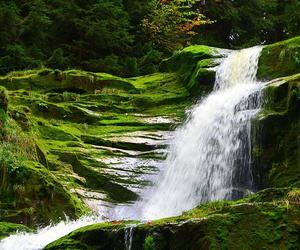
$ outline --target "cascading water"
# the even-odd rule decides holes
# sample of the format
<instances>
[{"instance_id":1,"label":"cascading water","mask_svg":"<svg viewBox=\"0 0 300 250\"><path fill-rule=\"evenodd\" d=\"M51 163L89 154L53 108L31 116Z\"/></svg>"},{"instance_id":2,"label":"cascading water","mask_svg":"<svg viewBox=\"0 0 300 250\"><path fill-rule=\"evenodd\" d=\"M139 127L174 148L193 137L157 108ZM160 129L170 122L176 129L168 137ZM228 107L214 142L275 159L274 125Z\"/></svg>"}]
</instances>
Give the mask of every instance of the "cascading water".
<instances>
[{"instance_id":1,"label":"cascading water","mask_svg":"<svg viewBox=\"0 0 300 250\"><path fill-rule=\"evenodd\" d=\"M251 120L260 109L260 90L263 86L255 79L261 47L255 47L239 51L231 52L227 58L216 68L216 80L213 92L193 108L185 125L176 131L175 138L171 146L167 162L168 168L163 179L146 205L143 211L143 218L161 218L176 215L195 206L200 203L212 200L231 199L240 197L247 192L251 192L253 188L251 170L251 157L250 130Z\"/></svg>"},{"instance_id":2,"label":"cascading water","mask_svg":"<svg viewBox=\"0 0 300 250\"><path fill-rule=\"evenodd\" d=\"M166 163L168 167L162 180L149 199L138 203L129 211L119 213L116 219L126 218L139 219L154 219L176 215L197 205L202 202L212 200L237 198L254 189L252 181L251 168L250 122L260 109L260 91L262 87L255 79L261 47L254 47L248 49L232 52L227 57L216 69L216 83L212 93L196 105L190 112L189 118L185 124L175 132L175 138L170 148L170 152ZM87 217L71 222L64 222L40 230L35 234L22 233L8 237L0 242L0 249L7 250L15 249L22 250L34 250L41 249L51 242L80 227L103 221L102 217ZM124 240L127 249L132 248L133 226L125 230ZM136 211L142 209L141 213Z\"/></svg>"},{"instance_id":3,"label":"cascading water","mask_svg":"<svg viewBox=\"0 0 300 250\"><path fill-rule=\"evenodd\" d=\"M126 250L131 250L132 248L133 234L134 228L137 226L134 224L130 225L128 225L125 229L125 235L124 237Z\"/></svg>"}]
</instances>

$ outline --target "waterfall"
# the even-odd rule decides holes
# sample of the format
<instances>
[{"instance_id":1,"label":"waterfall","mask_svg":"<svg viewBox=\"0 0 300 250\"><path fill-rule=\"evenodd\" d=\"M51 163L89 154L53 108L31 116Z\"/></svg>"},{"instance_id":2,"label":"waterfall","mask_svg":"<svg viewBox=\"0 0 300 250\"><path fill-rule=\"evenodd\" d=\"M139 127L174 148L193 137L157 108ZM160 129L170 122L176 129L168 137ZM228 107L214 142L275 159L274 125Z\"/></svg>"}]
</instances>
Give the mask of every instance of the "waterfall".
<instances>
[{"instance_id":1,"label":"waterfall","mask_svg":"<svg viewBox=\"0 0 300 250\"><path fill-rule=\"evenodd\" d=\"M260 92L262 85L255 79L261 47L255 47L238 51L231 52L216 69L216 80L213 92L193 107L189 113L189 117L183 126L175 131L175 138L171 144L169 154L166 163L168 167L160 183L148 199L136 204L131 210L142 210L140 218L145 219L153 219L177 215L184 211L192 208L202 202L224 199L233 199L241 197L245 194L254 190L251 172L251 146L250 139L251 131L250 122L260 109ZM104 220L100 217L84 217L75 221L64 222L41 229L36 233L20 233L6 238L0 242L0 249L7 250L15 249L22 250L34 250L41 249L50 243L78 228L103 221ZM132 249L133 225L125 229L124 237L126 249ZM130 210L126 210L119 219L132 217Z\"/></svg>"},{"instance_id":2,"label":"waterfall","mask_svg":"<svg viewBox=\"0 0 300 250\"><path fill-rule=\"evenodd\" d=\"M216 69L216 80L213 92L193 107L185 124L175 132L175 138L170 147L170 151L167 161L168 168L156 190L143 209L143 217L154 219L177 215L204 202L225 199L233 199L241 197L254 189L251 170L251 145L250 141L251 131L251 119L258 113L260 106L260 94L262 86L256 79L257 66L262 47L255 47L231 52L228 56Z\"/></svg>"},{"instance_id":3,"label":"waterfall","mask_svg":"<svg viewBox=\"0 0 300 250\"><path fill-rule=\"evenodd\" d=\"M124 237L126 250L131 250L132 248L133 235L133 231L136 226L137 225L127 225L127 227L125 229L125 233Z\"/></svg>"}]
</instances>

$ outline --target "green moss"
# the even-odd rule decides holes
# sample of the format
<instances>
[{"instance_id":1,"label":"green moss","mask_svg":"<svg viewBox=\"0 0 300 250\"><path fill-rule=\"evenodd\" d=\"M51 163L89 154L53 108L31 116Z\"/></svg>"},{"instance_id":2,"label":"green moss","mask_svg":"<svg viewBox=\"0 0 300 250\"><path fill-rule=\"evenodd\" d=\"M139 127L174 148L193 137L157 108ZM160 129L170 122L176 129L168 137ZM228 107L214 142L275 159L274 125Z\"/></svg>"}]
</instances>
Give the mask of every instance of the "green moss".
<instances>
[{"instance_id":1,"label":"green moss","mask_svg":"<svg viewBox=\"0 0 300 250\"><path fill-rule=\"evenodd\" d=\"M191 76L189 81L187 85L187 87L193 95L198 96L205 95L208 91L212 91L211 90L214 85L215 79L215 71L211 69L208 68L213 65L215 59L209 58L210 59L205 59L198 62L196 67Z\"/></svg>"},{"instance_id":2,"label":"green moss","mask_svg":"<svg viewBox=\"0 0 300 250\"><path fill-rule=\"evenodd\" d=\"M267 203L254 204L244 203L240 202L228 202L225 206L221 205L203 205L182 216L152 222L145 224L139 224L134 227L133 234L132 249L244 249L279 249L286 246L290 249L299 247L299 239L297 219L300 214L300 210L298 205L291 205L287 206L286 203ZM63 249L81 246L84 249L108 249L112 248L123 249L125 246L124 236L127 225L122 223L115 225L107 223L103 224L97 224L79 229L49 245L45 249Z\"/></svg>"},{"instance_id":3,"label":"green moss","mask_svg":"<svg viewBox=\"0 0 300 250\"><path fill-rule=\"evenodd\" d=\"M21 222L28 225L33 226L37 223L47 224L51 222L60 221L67 213L70 217L75 218L89 211L81 202L76 195L65 189L55 176L48 171L45 167L35 162L23 162L23 164L13 171L9 170L7 178L7 182L6 186L3 186L1 192L1 207L2 219L15 222Z\"/></svg>"},{"instance_id":4,"label":"green moss","mask_svg":"<svg viewBox=\"0 0 300 250\"><path fill-rule=\"evenodd\" d=\"M199 85L210 86L204 90L211 89L212 85L214 81L215 72L206 69L214 65L214 59L221 56L219 49L201 45L194 45L189 47L188 47L179 52L175 53L172 57L168 59L163 61L160 66L160 70L166 72L176 72L183 82L187 84L187 87L190 92L191 93L195 94L195 90L198 90ZM200 95L202 91L197 91L195 95Z\"/></svg>"},{"instance_id":5,"label":"green moss","mask_svg":"<svg viewBox=\"0 0 300 250\"><path fill-rule=\"evenodd\" d=\"M19 232L33 232L33 230L25 226L20 224L16 224L7 222L0 222L0 240L4 238L9 236L10 235Z\"/></svg>"},{"instance_id":6,"label":"green moss","mask_svg":"<svg viewBox=\"0 0 300 250\"><path fill-rule=\"evenodd\" d=\"M0 109L3 109L6 113L8 106L8 97L6 89L4 87L0 86Z\"/></svg>"},{"instance_id":7,"label":"green moss","mask_svg":"<svg viewBox=\"0 0 300 250\"><path fill-rule=\"evenodd\" d=\"M39 224L47 224L53 221L57 221L64 217L66 212L72 218L77 217L89 211L76 195L67 190L61 183L47 168L47 160L45 155L32 138L33 134L27 134L20 129L14 120L6 115L1 131L0 160L0 195L1 201L0 208L2 220L26 224L32 226Z\"/></svg>"},{"instance_id":8,"label":"green moss","mask_svg":"<svg viewBox=\"0 0 300 250\"><path fill-rule=\"evenodd\" d=\"M143 245L143 249L146 250L153 250L157 249L155 247L155 242L153 236L149 235L145 238L145 240Z\"/></svg>"},{"instance_id":9,"label":"green moss","mask_svg":"<svg viewBox=\"0 0 300 250\"><path fill-rule=\"evenodd\" d=\"M25 138L33 138L29 147L20 146L12 141L14 150L19 149L21 154L16 158L11 147L3 147L3 159L11 159L15 168L8 168L19 177L14 179L6 175L5 171L0 172L3 180L1 196L6 198L1 205L1 212L6 220L16 222L22 222L29 225L46 224L52 221L57 221L66 214L73 219L89 211L84 204L85 197L78 194L76 190L93 191L99 192L105 201L114 202L128 202L136 199L137 195L126 187L133 185L149 185L143 181L132 177L124 179L120 176L105 172L111 167L99 162L102 157L129 156L127 152L133 151L146 152L138 157L145 158L158 158L156 154L151 152L157 148L151 144L134 142L125 142L112 137L122 137L129 133L139 131L157 131L174 129L176 124L168 123L148 123L144 117L165 116L178 120L183 118L185 108L192 103L188 98L190 94L181 79L176 73L160 73L127 79L100 73L93 73L76 70L62 71L46 69L10 73L0 79L0 84L8 88L10 118L7 114L3 114L3 120L9 118L13 124L19 124L18 131L14 132L17 139L21 134ZM24 148L32 148L31 156L22 154ZM135 175L139 176L142 170L136 170ZM6 162L5 166L12 165Z\"/></svg>"},{"instance_id":10,"label":"green moss","mask_svg":"<svg viewBox=\"0 0 300 250\"><path fill-rule=\"evenodd\" d=\"M61 72L47 70L47 74L41 72L46 72L43 70L30 70L32 71L27 71L11 73L6 76L0 78L0 84L6 87L11 90L16 89L20 89L35 90L44 89L51 90L55 89L59 90L63 92L67 90L75 91L80 92L93 92L97 90L101 92L104 89L117 89L122 91L126 91L137 92L133 85L128 81L124 79L107 74L99 74L76 70L72 70Z\"/></svg>"},{"instance_id":11,"label":"green moss","mask_svg":"<svg viewBox=\"0 0 300 250\"><path fill-rule=\"evenodd\" d=\"M288 76L294 74L299 73L300 61L300 37L297 37L277 43L266 46L263 48L262 53L259 60L258 77L261 79L269 80L274 79L279 77Z\"/></svg>"},{"instance_id":12,"label":"green moss","mask_svg":"<svg viewBox=\"0 0 300 250\"><path fill-rule=\"evenodd\" d=\"M265 101L262 111L257 122L258 137L253 148L253 154L256 162L255 167L255 175L260 182L258 186L261 188L268 186L277 187L299 186L300 171L299 167L300 161L299 133L300 127L299 112L300 98L299 100L300 86L300 75L298 74L292 76L281 78L267 85L264 91ZM259 149L259 155L257 155L257 149Z\"/></svg>"}]
</instances>

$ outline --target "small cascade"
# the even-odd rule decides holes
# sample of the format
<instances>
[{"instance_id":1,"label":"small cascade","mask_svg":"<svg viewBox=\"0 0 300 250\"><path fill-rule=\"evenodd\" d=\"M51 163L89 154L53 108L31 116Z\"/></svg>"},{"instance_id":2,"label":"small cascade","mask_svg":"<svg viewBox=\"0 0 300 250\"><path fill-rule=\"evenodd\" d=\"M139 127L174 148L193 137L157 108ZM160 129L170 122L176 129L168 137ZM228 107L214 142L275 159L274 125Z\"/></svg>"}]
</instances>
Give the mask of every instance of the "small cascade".
<instances>
[{"instance_id":1,"label":"small cascade","mask_svg":"<svg viewBox=\"0 0 300 250\"><path fill-rule=\"evenodd\" d=\"M132 248L133 234L134 228L137 226L135 225L127 225L125 229L125 234L124 238L125 240L125 244L126 250L131 250Z\"/></svg>"},{"instance_id":2,"label":"small cascade","mask_svg":"<svg viewBox=\"0 0 300 250\"><path fill-rule=\"evenodd\" d=\"M170 147L170 152L167 159L167 170L160 183L153 193L150 199L144 205L143 218L161 218L180 214L184 211L192 208L201 203L215 200L239 198L254 190L251 166L251 120L259 111L261 104L260 91L263 85L256 81L256 75L261 47L254 47L247 49L231 52L216 69L216 80L213 92L197 104L190 110L189 117L186 123L176 131L174 140Z\"/></svg>"}]
</instances>

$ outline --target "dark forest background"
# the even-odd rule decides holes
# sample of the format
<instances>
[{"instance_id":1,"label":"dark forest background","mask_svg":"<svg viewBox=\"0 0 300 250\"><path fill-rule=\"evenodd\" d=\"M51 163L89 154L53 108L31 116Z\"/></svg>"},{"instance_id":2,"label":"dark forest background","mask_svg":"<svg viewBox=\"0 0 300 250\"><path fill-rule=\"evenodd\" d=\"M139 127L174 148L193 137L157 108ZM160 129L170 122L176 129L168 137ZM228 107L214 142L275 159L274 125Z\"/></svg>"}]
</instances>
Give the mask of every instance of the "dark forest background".
<instances>
[{"instance_id":1,"label":"dark forest background","mask_svg":"<svg viewBox=\"0 0 300 250\"><path fill-rule=\"evenodd\" d=\"M212 46L228 48L237 48L248 47L253 45L270 43L292 37L300 34L300 0L294 0L163 0L28 0L0 0L0 74L4 74L10 71L43 67L58 69L76 68L91 71L106 72L122 76L132 76L151 73L155 72L160 61L184 46L191 44L208 44Z\"/></svg>"}]
</instances>

